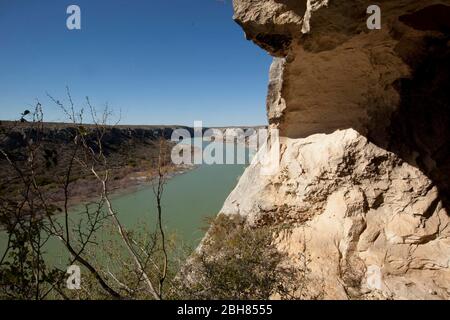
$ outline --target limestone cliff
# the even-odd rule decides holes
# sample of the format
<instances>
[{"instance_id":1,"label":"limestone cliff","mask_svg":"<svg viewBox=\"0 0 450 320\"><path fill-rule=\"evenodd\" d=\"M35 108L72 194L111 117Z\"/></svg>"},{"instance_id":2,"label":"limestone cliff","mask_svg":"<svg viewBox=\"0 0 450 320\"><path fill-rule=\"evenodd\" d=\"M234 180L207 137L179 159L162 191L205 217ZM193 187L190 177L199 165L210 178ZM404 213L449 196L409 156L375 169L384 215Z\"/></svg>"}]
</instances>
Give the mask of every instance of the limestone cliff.
<instances>
[{"instance_id":1,"label":"limestone cliff","mask_svg":"<svg viewBox=\"0 0 450 320\"><path fill-rule=\"evenodd\" d=\"M222 213L245 215L249 224L290 225L277 238L278 247L290 255L292 265L300 254L310 257L312 275L321 282L327 298L379 298L450 299L450 222L449 218L450 126L450 0L386 0L376 2L381 8L382 26L381 30L368 30L366 9L373 1L354 0L234 0L235 18L250 39L274 56L270 77L267 110L270 127L279 129L281 149L278 172L270 176L262 174L260 164L256 161L249 167L222 209Z\"/></svg>"}]
</instances>

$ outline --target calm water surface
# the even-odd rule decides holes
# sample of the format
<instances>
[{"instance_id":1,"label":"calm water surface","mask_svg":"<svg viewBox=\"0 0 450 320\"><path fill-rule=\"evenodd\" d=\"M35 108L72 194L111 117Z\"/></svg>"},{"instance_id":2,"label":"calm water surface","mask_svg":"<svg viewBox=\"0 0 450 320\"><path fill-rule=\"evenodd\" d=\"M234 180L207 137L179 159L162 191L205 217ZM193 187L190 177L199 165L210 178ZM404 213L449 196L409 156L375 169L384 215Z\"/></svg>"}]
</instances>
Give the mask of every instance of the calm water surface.
<instances>
[{"instance_id":1,"label":"calm water surface","mask_svg":"<svg viewBox=\"0 0 450 320\"><path fill-rule=\"evenodd\" d=\"M202 229L205 225L206 218L217 216L226 198L236 185L239 178L244 172L246 165L201 165L194 169L183 174L175 176L168 181L164 191L162 203L163 207L163 224L168 233L175 234L180 244L195 247L205 233ZM115 195L112 199L113 206L123 224L130 230L137 228L144 224L154 228L156 216L156 202L151 185L143 185L136 191ZM58 239L52 239L46 246L47 258L57 264L63 264L67 262L67 254ZM0 235L0 254L3 254L7 239L6 235L3 231ZM74 212L71 216L71 220L75 223L79 218L80 209L74 208Z\"/></svg>"}]
</instances>

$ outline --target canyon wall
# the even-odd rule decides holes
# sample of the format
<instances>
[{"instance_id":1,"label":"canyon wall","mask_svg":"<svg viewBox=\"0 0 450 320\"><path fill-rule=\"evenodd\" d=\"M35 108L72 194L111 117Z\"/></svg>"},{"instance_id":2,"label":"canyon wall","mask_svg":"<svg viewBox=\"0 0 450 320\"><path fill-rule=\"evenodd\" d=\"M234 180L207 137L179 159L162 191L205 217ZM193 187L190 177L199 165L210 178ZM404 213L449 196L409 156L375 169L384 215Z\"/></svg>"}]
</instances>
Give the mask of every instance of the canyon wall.
<instances>
[{"instance_id":1,"label":"canyon wall","mask_svg":"<svg viewBox=\"0 0 450 320\"><path fill-rule=\"evenodd\" d=\"M358 0L234 0L235 20L243 29L247 37L273 56L267 101L267 113L270 127L280 131L280 153L278 171L265 175L258 160L252 163L224 204L222 213L244 215L250 225L286 226L277 234L277 244L280 250L289 254L289 265L300 264L299 257L307 257L311 272L310 293L323 291L325 298L337 299L358 298L403 299L450 299L450 221L449 214L450 146L450 1L388 0L374 2ZM369 30L366 24L368 7L373 4L381 6L381 30ZM261 150L259 156L263 158L265 150Z\"/></svg>"}]
</instances>

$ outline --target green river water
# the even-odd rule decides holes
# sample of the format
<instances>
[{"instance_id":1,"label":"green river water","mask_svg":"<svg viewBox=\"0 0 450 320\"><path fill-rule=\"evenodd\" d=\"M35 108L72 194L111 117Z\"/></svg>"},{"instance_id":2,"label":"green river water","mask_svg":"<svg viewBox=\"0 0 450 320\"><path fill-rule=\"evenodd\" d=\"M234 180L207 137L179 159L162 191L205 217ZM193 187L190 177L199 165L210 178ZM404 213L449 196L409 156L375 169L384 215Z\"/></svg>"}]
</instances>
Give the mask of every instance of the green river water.
<instances>
[{"instance_id":1,"label":"green river water","mask_svg":"<svg viewBox=\"0 0 450 320\"><path fill-rule=\"evenodd\" d=\"M195 247L203 237L206 218L217 216L225 200L237 183L239 178L244 172L246 165L228 164L226 165L201 165L183 174L177 175L168 180L162 199L163 213L163 223L167 233L174 234L181 245ZM156 219L156 203L151 184L140 186L137 190L120 193L112 197L112 204L122 223L129 231L138 228L144 224L154 227ZM68 254L57 238L50 240L45 247L46 259L58 265L67 265ZM4 253L7 243L7 238L5 232L0 232L0 254ZM80 208L74 208L71 217L74 226L79 216ZM96 251L95 244L92 250Z\"/></svg>"}]
</instances>

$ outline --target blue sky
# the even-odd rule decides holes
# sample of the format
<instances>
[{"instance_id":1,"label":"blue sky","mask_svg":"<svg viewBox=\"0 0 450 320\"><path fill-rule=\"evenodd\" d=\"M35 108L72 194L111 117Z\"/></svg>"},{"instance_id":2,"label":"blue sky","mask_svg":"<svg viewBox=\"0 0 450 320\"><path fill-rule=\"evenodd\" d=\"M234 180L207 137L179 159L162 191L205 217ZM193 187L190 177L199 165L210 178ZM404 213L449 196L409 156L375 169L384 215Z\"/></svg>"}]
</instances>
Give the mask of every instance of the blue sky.
<instances>
[{"instance_id":1,"label":"blue sky","mask_svg":"<svg viewBox=\"0 0 450 320\"><path fill-rule=\"evenodd\" d=\"M64 121L64 117L46 96L47 92L63 102L65 95L65 87L69 86L76 103L82 106L85 96L89 96L94 105L101 107L107 102L116 112L122 111L122 124L174 124L193 125L193 120L203 120L205 126L254 125L266 123L265 104L269 66L272 58L261 49L245 39L243 31L232 19L232 9L231 0L51 0L0 0L0 119L17 119L20 112L34 104L37 98L43 104L47 121ZM66 8L73 3L81 7L82 30L69 31L66 27Z\"/></svg>"}]
</instances>

